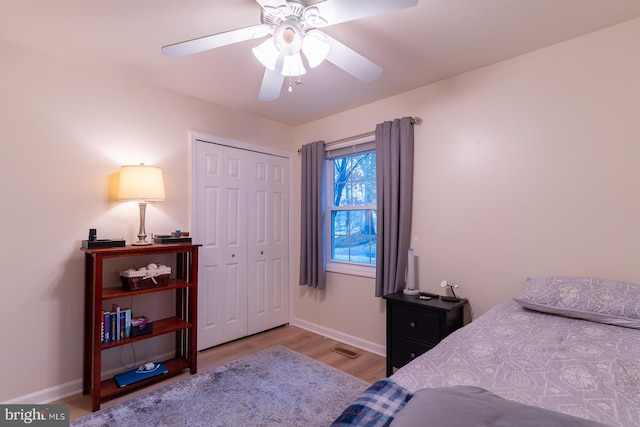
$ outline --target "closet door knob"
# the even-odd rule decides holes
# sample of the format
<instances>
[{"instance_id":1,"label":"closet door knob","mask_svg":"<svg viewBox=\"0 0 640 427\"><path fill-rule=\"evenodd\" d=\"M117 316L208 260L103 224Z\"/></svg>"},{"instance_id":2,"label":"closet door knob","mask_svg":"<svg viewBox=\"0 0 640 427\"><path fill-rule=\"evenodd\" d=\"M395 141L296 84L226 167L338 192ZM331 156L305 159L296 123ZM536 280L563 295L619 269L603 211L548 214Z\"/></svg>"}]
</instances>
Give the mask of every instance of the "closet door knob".
<instances>
[{"instance_id":1,"label":"closet door knob","mask_svg":"<svg viewBox=\"0 0 640 427\"><path fill-rule=\"evenodd\" d=\"M261 251L260 254L263 255L264 253L265 252Z\"/></svg>"},{"instance_id":2,"label":"closet door knob","mask_svg":"<svg viewBox=\"0 0 640 427\"><path fill-rule=\"evenodd\" d=\"M417 325L413 322L411 322L410 325L411 328L415 328L416 326Z\"/></svg>"},{"instance_id":3,"label":"closet door knob","mask_svg":"<svg viewBox=\"0 0 640 427\"><path fill-rule=\"evenodd\" d=\"M235 253L231 255L233 259L235 257Z\"/></svg>"}]
</instances>

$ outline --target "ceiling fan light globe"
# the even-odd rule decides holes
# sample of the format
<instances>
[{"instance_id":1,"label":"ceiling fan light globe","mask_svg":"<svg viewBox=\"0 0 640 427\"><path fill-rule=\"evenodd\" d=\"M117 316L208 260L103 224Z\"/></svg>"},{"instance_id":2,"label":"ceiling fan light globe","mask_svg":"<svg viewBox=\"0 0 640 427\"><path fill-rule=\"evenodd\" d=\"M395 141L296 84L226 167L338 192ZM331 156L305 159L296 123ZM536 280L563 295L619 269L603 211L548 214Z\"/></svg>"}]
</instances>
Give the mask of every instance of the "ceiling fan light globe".
<instances>
[{"instance_id":1,"label":"ceiling fan light globe","mask_svg":"<svg viewBox=\"0 0 640 427\"><path fill-rule=\"evenodd\" d=\"M305 35L302 46L302 50L307 60L310 67L314 68L321 64L326 58L330 49L330 45L325 41L326 37L322 32L315 30L311 30Z\"/></svg>"},{"instance_id":2,"label":"ceiling fan light globe","mask_svg":"<svg viewBox=\"0 0 640 427\"><path fill-rule=\"evenodd\" d=\"M282 33L282 41L288 45L292 44L295 40L295 38L296 34L294 29L290 27L287 27Z\"/></svg>"},{"instance_id":3,"label":"ceiling fan light globe","mask_svg":"<svg viewBox=\"0 0 640 427\"><path fill-rule=\"evenodd\" d=\"M260 44L252 49L254 55L262 65L271 70L275 70L277 60L279 56L279 52L274 43L273 38L270 37Z\"/></svg>"},{"instance_id":4,"label":"ceiling fan light globe","mask_svg":"<svg viewBox=\"0 0 640 427\"><path fill-rule=\"evenodd\" d=\"M294 76L299 76L305 74L306 70L302 62L301 55L297 53L293 55L288 55L284 56L284 61L282 71L282 75L291 77Z\"/></svg>"},{"instance_id":5,"label":"ceiling fan light globe","mask_svg":"<svg viewBox=\"0 0 640 427\"><path fill-rule=\"evenodd\" d=\"M301 50L303 42L303 34L298 24L292 19L288 19L280 24L275 30L273 38L275 45L280 52L285 55L295 55Z\"/></svg>"}]
</instances>

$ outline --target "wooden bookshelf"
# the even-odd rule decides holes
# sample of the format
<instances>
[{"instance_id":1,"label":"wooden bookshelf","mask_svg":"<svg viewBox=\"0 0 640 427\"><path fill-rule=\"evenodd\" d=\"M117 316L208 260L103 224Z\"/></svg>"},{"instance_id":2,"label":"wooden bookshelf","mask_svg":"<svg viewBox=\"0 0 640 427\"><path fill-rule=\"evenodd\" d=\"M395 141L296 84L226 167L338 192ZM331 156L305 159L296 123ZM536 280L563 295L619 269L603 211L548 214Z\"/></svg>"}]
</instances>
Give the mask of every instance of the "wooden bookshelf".
<instances>
[{"instance_id":1,"label":"wooden bookshelf","mask_svg":"<svg viewBox=\"0 0 640 427\"><path fill-rule=\"evenodd\" d=\"M91 395L92 411L99 411L101 402L130 392L178 374L188 369L191 374L197 373L197 293L198 249L201 245L188 243L183 244L160 244L145 246L133 246L93 249L81 248L85 253L85 319L83 373L83 394ZM176 306L174 316L163 319L153 319L153 332L142 335L103 343L101 330L103 301L137 295L141 296L159 292L174 292L176 296ZM102 368L102 351L171 333L175 334L175 357L161 362L167 367L169 372L120 388L113 379L101 380ZM176 254L176 265L175 278L169 280L168 285L159 287L129 291L119 287L103 287L104 259L145 256L164 254Z\"/></svg>"}]
</instances>

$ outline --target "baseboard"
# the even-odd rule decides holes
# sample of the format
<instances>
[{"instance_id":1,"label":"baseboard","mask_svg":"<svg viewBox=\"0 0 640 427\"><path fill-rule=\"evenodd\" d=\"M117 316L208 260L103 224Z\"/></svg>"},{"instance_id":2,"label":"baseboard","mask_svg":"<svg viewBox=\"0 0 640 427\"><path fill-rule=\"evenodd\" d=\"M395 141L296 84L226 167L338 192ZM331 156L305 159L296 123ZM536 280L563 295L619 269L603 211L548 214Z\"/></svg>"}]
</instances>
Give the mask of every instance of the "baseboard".
<instances>
[{"instance_id":1,"label":"baseboard","mask_svg":"<svg viewBox=\"0 0 640 427\"><path fill-rule=\"evenodd\" d=\"M83 383L82 379L78 379L66 383L41 390L6 401L0 403L5 404L48 404L68 397L82 394L82 387ZM124 367L119 367L103 372L101 376L102 380L113 377L115 374L123 371ZM155 360L164 360L173 357L175 353L168 353L160 356ZM141 365L154 360L145 360L138 363Z\"/></svg>"},{"instance_id":2,"label":"baseboard","mask_svg":"<svg viewBox=\"0 0 640 427\"><path fill-rule=\"evenodd\" d=\"M293 317L290 322L290 325L298 327L355 347L386 358L386 348L385 346L344 333L339 331L324 327L308 321Z\"/></svg>"},{"instance_id":3,"label":"baseboard","mask_svg":"<svg viewBox=\"0 0 640 427\"><path fill-rule=\"evenodd\" d=\"M77 395L82 393L82 380L78 379L66 383L41 390L3 402L3 404L46 404L72 396Z\"/></svg>"}]
</instances>

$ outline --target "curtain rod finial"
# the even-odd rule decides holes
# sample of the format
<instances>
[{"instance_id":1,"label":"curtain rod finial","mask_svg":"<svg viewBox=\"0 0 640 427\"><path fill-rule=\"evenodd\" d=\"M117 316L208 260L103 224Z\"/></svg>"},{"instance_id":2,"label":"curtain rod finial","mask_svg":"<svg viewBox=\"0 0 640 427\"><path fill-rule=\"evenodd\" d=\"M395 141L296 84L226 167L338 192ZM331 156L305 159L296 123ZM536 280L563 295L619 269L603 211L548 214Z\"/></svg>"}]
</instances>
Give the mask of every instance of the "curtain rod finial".
<instances>
[{"instance_id":1,"label":"curtain rod finial","mask_svg":"<svg viewBox=\"0 0 640 427\"><path fill-rule=\"evenodd\" d=\"M411 121L412 124L418 125L422 124L422 119L419 117L413 117Z\"/></svg>"}]
</instances>

